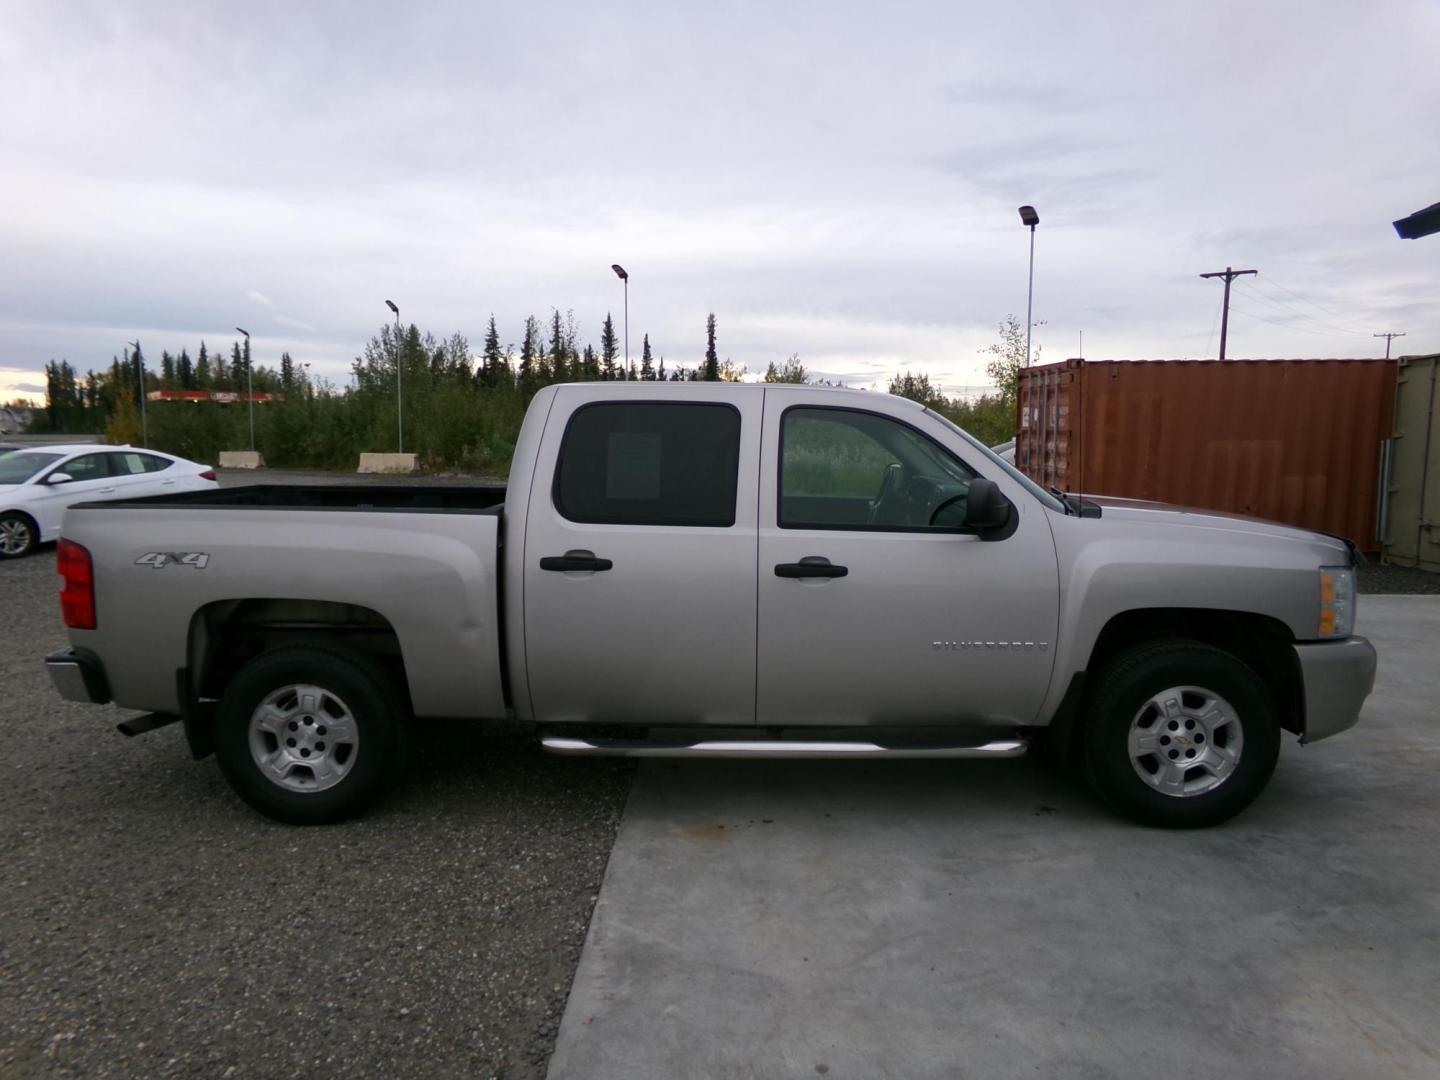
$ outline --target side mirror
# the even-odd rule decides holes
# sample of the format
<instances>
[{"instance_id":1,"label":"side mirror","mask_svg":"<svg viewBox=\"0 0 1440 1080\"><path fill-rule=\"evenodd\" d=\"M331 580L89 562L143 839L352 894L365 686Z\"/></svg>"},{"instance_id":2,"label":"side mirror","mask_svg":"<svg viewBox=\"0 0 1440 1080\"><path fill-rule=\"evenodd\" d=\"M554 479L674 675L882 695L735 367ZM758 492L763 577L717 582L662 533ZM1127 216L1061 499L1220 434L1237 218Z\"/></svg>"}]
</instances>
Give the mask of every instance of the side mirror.
<instances>
[{"instance_id":1,"label":"side mirror","mask_svg":"<svg viewBox=\"0 0 1440 1080\"><path fill-rule=\"evenodd\" d=\"M51 473L45 482L52 485L68 483L73 481L73 477L70 474L62 472Z\"/></svg>"},{"instance_id":2,"label":"side mirror","mask_svg":"<svg viewBox=\"0 0 1440 1080\"><path fill-rule=\"evenodd\" d=\"M982 540L1000 540L1010 536L1018 523L1014 507L993 481L976 477L969 486L964 523L967 527L973 528Z\"/></svg>"}]
</instances>

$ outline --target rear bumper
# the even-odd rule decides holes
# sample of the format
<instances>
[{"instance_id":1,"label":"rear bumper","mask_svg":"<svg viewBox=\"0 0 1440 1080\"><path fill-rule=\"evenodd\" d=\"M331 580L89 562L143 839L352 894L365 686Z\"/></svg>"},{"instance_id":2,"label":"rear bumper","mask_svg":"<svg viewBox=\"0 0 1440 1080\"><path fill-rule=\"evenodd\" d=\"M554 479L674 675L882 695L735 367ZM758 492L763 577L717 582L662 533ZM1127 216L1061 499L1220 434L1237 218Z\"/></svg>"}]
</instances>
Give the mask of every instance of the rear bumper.
<instances>
[{"instance_id":1,"label":"rear bumper","mask_svg":"<svg viewBox=\"0 0 1440 1080\"><path fill-rule=\"evenodd\" d=\"M45 661L47 669L58 692L67 700L98 704L110 703L111 695L103 665L98 656L88 650L69 648L50 654Z\"/></svg>"},{"instance_id":2,"label":"rear bumper","mask_svg":"<svg viewBox=\"0 0 1440 1080\"><path fill-rule=\"evenodd\" d=\"M1373 687L1376 665L1376 651L1368 640L1361 637L1353 637L1343 641L1299 644L1294 646L1300 665L1304 689L1305 709L1305 726L1301 741L1307 743L1334 735L1355 725L1363 704Z\"/></svg>"}]
</instances>

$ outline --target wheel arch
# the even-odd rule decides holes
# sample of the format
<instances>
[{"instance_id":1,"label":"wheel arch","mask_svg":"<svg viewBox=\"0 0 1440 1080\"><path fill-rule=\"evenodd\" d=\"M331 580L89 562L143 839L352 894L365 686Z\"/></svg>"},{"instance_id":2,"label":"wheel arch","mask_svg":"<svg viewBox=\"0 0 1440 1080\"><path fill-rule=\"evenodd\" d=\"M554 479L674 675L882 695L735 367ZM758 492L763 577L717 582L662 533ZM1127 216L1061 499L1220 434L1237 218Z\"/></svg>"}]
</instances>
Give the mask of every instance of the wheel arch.
<instances>
[{"instance_id":1,"label":"wheel arch","mask_svg":"<svg viewBox=\"0 0 1440 1080\"><path fill-rule=\"evenodd\" d=\"M400 637L392 623L372 608L344 602L285 598L249 598L217 601L204 605L192 615L188 636L185 698L190 701L219 698L236 673L253 658L282 646L313 645L369 659L385 670L408 706L411 700Z\"/></svg>"},{"instance_id":2,"label":"wheel arch","mask_svg":"<svg viewBox=\"0 0 1440 1080\"><path fill-rule=\"evenodd\" d=\"M1083 668L1069 677L1066 692L1051 722L1051 737L1058 751L1068 756L1073 751L1078 718L1100 671L1118 655L1135 646L1168 638L1190 639L1219 648L1246 664L1261 679L1273 699L1282 729L1298 735L1304 733L1304 698L1302 677L1290 627L1276 618L1253 612L1223 609L1169 607L1132 609L1115 614L1105 623L1091 648Z\"/></svg>"}]
</instances>

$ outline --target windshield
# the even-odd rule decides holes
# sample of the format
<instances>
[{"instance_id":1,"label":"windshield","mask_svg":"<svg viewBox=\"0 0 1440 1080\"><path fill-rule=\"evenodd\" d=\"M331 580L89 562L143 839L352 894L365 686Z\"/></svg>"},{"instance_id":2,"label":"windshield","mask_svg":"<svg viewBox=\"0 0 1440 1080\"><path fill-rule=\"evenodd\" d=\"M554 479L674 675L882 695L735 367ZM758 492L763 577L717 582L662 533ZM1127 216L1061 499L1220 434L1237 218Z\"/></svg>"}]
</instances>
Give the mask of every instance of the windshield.
<instances>
[{"instance_id":1,"label":"windshield","mask_svg":"<svg viewBox=\"0 0 1440 1080\"><path fill-rule=\"evenodd\" d=\"M19 484L28 480L44 468L65 456L59 453L29 452L19 451L0 456L0 484Z\"/></svg>"},{"instance_id":2,"label":"windshield","mask_svg":"<svg viewBox=\"0 0 1440 1080\"><path fill-rule=\"evenodd\" d=\"M1059 500L1042 488L1011 464L1003 459L942 414L927 409L961 436L971 446L982 453L986 459L997 466L1049 508L1062 513L1068 513L1066 506Z\"/></svg>"}]
</instances>

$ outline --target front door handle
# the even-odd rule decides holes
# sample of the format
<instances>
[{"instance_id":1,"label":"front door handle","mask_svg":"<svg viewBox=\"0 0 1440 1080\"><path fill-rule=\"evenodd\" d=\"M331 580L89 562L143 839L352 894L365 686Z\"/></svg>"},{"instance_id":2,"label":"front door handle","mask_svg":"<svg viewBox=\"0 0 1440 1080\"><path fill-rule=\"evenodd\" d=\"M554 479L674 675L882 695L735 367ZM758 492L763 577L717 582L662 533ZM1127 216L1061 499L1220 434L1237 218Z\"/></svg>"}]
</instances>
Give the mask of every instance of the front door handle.
<instances>
[{"instance_id":1,"label":"front door handle","mask_svg":"<svg viewBox=\"0 0 1440 1080\"><path fill-rule=\"evenodd\" d=\"M112 493L117 489L113 486L100 489L98 493L105 494Z\"/></svg>"},{"instance_id":2,"label":"front door handle","mask_svg":"<svg viewBox=\"0 0 1440 1080\"><path fill-rule=\"evenodd\" d=\"M612 560L595 556L592 551L575 549L566 552L564 556L549 556L540 558L540 568L545 571L568 572L584 572L607 571L613 568Z\"/></svg>"},{"instance_id":3,"label":"front door handle","mask_svg":"<svg viewBox=\"0 0 1440 1080\"><path fill-rule=\"evenodd\" d=\"M848 567L832 564L827 557L820 556L806 556L796 563L778 563L774 568L775 576L785 578L840 578L848 575Z\"/></svg>"}]
</instances>

